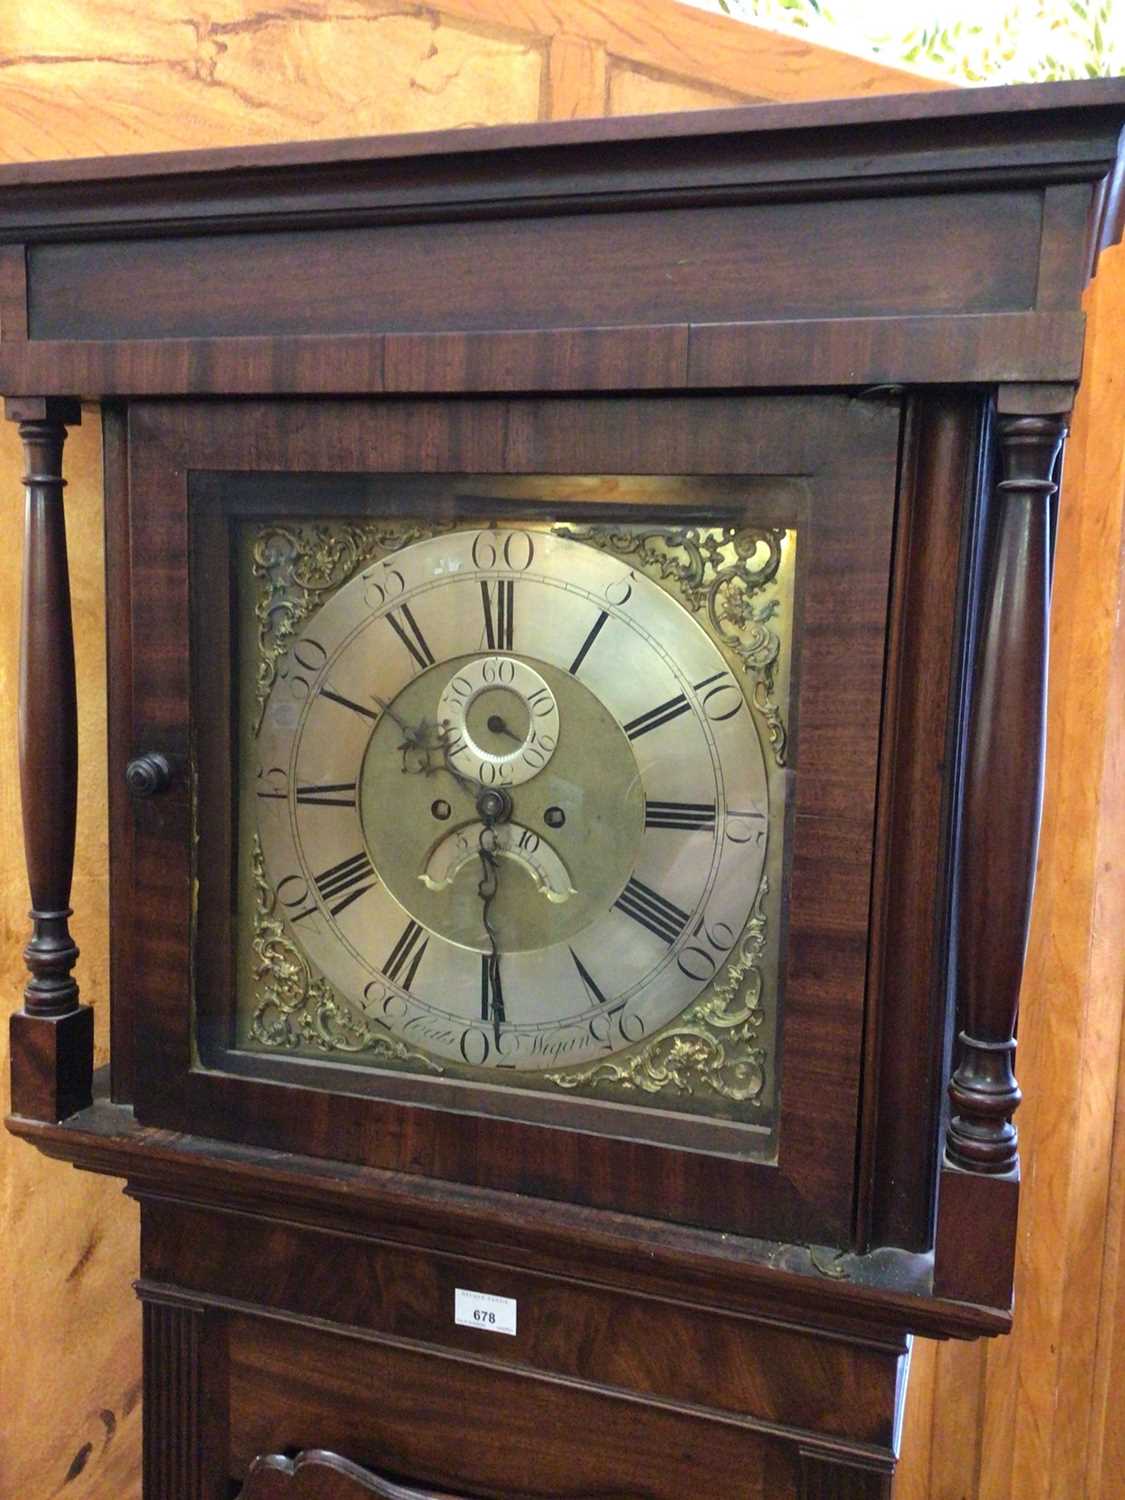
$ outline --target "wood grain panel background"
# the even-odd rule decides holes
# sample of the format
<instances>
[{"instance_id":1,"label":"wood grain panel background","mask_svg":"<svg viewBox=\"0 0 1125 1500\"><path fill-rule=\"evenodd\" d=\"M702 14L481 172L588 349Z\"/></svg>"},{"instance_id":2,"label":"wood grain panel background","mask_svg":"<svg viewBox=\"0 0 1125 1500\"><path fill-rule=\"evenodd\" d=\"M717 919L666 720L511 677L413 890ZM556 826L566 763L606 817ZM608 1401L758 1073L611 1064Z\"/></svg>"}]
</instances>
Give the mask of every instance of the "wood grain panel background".
<instances>
[{"instance_id":1,"label":"wood grain panel background","mask_svg":"<svg viewBox=\"0 0 1125 1500\"><path fill-rule=\"evenodd\" d=\"M1121 617L1122 399L1125 258L1106 256L1093 296L1087 388L1071 445L1059 561L1047 820L1021 1046L1025 1180L1016 1336L994 1345L916 1345L900 1492L906 1500L1116 1500L1125 1458L1118 1392L1125 1375L1125 1128L1120 1046L1125 967L1119 936L1125 925L1125 632ZM20 160L308 138L938 87L925 79L659 0L447 0L430 7L380 0L256 9L246 0L55 0L54 4L0 6L0 159ZM129 1283L136 1270L136 1214L116 1184L69 1171L0 1134L0 1241L4 1248L0 1382L7 1410L0 1436L0 1495L25 1500L125 1500L139 1493L139 1320ZM106 923L103 597L99 433L93 412L68 442L68 518L77 633L82 773L74 926L83 954L78 975L98 1014L99 1061L105 1060ZM13 720L21 511L16 434L0 430L0 654L0 974L13 1007L21 984L27 901L20 842Z\"/></svg>"}]
</instances>

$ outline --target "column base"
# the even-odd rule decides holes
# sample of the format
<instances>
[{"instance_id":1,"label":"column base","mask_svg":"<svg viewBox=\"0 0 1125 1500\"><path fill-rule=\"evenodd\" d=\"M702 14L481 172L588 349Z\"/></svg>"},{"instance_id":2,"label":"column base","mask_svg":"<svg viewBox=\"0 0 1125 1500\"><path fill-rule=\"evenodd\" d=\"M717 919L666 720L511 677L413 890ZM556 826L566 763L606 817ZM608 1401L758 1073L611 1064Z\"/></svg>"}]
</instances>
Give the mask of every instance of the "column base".
<instances>
[{"instance_id":1,"label":"column base","mask_svg":"<svg viewBox=\"0 0 1125 1500\"><path fill-rule=\"evenodd\" d=\"M51 1123L58 1122L91 1105L94 1043L94 1013L91 1006L81 1007L60 1017L47 1017L18 1012L10 1017L11 1075L11 1109L14 1114Z\"/></svg>"}]
</instances>

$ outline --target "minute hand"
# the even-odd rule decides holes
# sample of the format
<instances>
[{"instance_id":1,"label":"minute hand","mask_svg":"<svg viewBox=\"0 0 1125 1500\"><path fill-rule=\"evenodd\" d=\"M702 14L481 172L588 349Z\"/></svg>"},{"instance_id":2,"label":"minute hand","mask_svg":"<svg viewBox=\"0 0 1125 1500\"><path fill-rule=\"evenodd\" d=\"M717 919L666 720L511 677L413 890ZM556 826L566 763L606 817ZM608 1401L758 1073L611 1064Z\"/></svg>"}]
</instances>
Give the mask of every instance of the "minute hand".
<instances>
[{"instance_id":1,"label":"minute hand","mask_svg":"<svg viewBox=\"0 0 1125 1500\"><path fill-rule=\"evenodd\" d=\"M495 813L491 816L483 806L480 810L484 823L478 843L482 872L477 891L482 901L482 920L490 947L485 966L489 1013L492 1021L496 1046L500 1046L500 1029L505 1019L501 972L501 959L495 930L491 918L491 907L497 893L499 864L496 854Z\"/></svg>"},{"instance_id":2,"label":"minute hand","mask_svg":"<svg viewBox=\"0 0 1125 1500\"><path fill-rule=\"evenodd\" d=\"M403 771L414 769L415 773L430 774L444 769L465 790L475 796L486 790L481 782L454 767L451 763L449 744L450 732L448 728L423 720L419 725L409 725L387 702L377 695L371 694L372 698L400 729L404 736L404 743L401 747L404 759ZM411 750L424 757L424 764L411 768L406 765L406 758ZM433 752L441 752L441 764L432 765L429 758Z\"/></svg>"}]
</instances>

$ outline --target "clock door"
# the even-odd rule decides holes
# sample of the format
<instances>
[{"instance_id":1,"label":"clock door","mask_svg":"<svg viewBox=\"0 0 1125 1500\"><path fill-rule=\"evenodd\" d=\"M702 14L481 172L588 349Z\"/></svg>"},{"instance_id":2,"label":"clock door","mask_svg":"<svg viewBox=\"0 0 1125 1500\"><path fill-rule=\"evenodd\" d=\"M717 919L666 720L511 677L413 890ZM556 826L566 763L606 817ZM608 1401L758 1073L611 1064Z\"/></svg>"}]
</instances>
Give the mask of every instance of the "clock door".
<instances>
[{"instance_id":1,"label":"clock door","mask_svg":"<svg viewBox=\"0 0 1125 1500\"><path fill-rule=\"evenodd\" d=\"M898 410L835 397L250 405L217 412L135 405L130 422L134 752L164 755L172 785L133 804L132 853L115 865L130 916L116 971L137 998L135 1101L143 1121L265 1146L746 1233L847 1243L853 1207L877 749L895 495ZM154 495L180 497L173 521L145 524Z\"/></svg>"}]
</instances>

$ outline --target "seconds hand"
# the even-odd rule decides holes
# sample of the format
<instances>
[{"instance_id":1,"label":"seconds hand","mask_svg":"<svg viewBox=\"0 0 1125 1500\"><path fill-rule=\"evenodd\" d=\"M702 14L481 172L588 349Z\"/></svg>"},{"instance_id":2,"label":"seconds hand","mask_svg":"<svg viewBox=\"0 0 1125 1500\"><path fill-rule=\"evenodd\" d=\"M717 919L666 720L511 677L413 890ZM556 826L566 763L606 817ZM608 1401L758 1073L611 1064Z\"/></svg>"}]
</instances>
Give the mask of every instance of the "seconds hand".
<instances>
[{"instance_id":1,"label":"seconds hand","mask_svg":"<svg viewBox=\"0 0 1125 1500\"><path fill-rule=\"evenodd\" d=\"M523 743L523 738L511 730L499 714L492 714L487 721L487 727L491 733L505 735L521 744Z\"/></svg>"}]
</instances>

